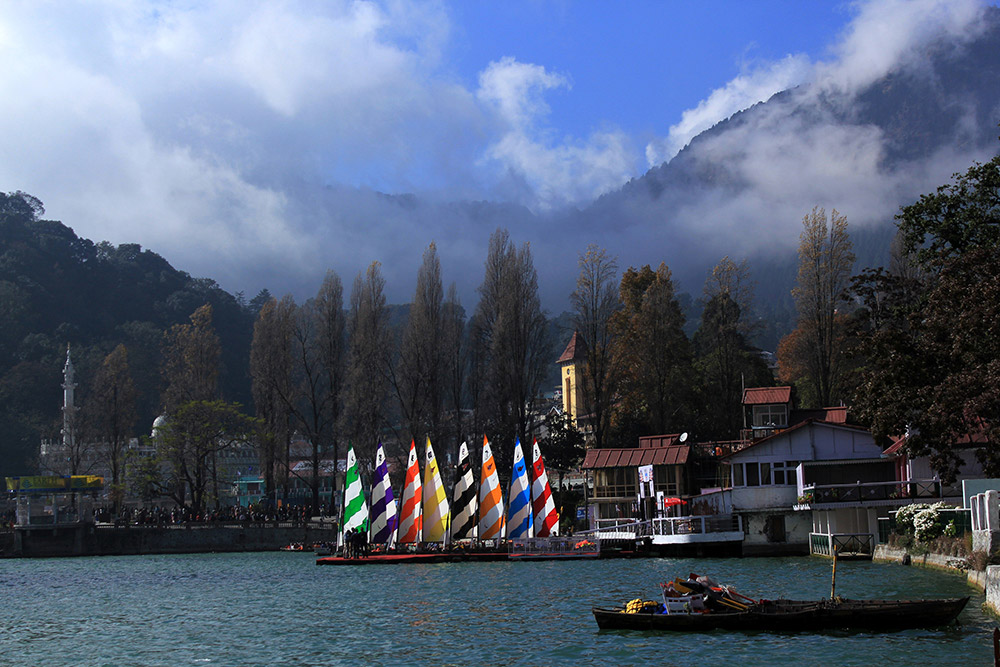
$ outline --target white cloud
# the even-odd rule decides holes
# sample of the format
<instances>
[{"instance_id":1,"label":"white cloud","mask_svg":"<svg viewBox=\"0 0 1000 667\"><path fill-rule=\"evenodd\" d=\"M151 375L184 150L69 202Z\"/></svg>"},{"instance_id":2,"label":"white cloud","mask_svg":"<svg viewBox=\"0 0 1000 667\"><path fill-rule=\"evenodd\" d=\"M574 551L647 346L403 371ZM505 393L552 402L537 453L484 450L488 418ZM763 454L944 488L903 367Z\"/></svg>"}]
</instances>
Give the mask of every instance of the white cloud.
<instances>
[{"instance_id":1,"label":"white cloud","mask_svg":"<svg viewBox=\"0 0 1000 667\"><path fill-rule=\"evenodd\" d=\"M767 99L776 93L793 87L807 80L812 72L812 64L805 55L788 55L780 61L760 66L735 78L722 87L715 90L695 108L684 111L680 122L672 126L666 138L650 142L646 148L646 158L648 166L653 167L673 157L695 136L735 113Z\"/></svg>"},{"instance_id":2,"label":"white cloud","mask_svg":"<svg viewBox=\"0 0 1000 667\"><path fill-rule=\"evenodd\" d=\"M492 160L502 171L509 171L528 182L533 191L533 203L544 209L566 204L586 202L622 184L632 175L634 167L633 151L626 134L614 129L591 133L584 142L567 136L553 138L542 122L550 110L541 93L548 90L570 86L567 77L546 71L542 66L520 62L508 57L490 64L480 75L477 99L492 108L505 125L507 131L486 150L487 165Z\"/></svg>"}]
</instances>

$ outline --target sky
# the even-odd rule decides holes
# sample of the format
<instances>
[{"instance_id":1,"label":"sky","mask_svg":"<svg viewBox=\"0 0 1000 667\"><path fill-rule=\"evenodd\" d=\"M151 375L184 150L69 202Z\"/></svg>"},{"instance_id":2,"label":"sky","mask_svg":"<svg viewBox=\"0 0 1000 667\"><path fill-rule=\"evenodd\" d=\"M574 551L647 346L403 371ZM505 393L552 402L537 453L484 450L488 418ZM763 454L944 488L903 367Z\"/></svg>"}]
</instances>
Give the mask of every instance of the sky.
<instances>
[{"instance_id":1,"label":"sky","mask_svg":"<svg viewBox=\"0 0 1000 667\"><path fill-rule=\"evenodd\" d=\"M465 233L462 221L434 221L435 214L396 217L371 203L379 194L414 194L426 202L487 201L511 204L541 218L590 203L671 158L697 133L781 90L826 78L857 86L888 71L931 33L968 31L983 5L979 0L588 2L515 0L511 2L279 1L5 0L0 9L0 190L29 192L45 202L47 213L93 241L142 244L193 275L216 278L225 289L251 296L264 287L302 299L315 292L326 270L335 269L347 283L373 259L384 263L390 302L409 300L424 247L440 243L445 280L459 282L468 305L486 254L486 233ZM544 260L572 278L585 242L557 252L550 236L522 229L514 241L538 244ZM561 310L559 295L548 297L550 309Z\"/></svg>"}]
</instances>

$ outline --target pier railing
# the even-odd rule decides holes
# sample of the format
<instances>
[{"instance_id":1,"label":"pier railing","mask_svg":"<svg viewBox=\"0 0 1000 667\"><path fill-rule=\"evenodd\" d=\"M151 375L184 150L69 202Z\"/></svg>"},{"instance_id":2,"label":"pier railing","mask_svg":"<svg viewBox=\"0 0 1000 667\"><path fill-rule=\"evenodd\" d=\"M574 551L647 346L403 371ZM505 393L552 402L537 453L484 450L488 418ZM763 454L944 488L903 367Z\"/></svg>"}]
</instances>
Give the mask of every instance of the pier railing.
<instances>
[{"instance_id":1,"label":"pier railing","mask_svg":"<svg viewBox=\"0 0 1000 667\"><path fill-rule=\"evenodd\" d=\"M819 555L832 556L836 553L842 555L864 555L871 556L874 551L874 536L868 533L862 534L832 534L810 533L810 553Z\"/></svg>"},{"instance_id":2,"label":"pier railing","mask_svg":"<svg viewBox=\"0 0 1000 667\"><path fill-rule=\"evenodd\" d=\"M671 517L653 519L652 524L652 535L684 535L726 532L743 532L741 517L737 515L712 515L706 516Z\"/></svg>"}]
</instances>

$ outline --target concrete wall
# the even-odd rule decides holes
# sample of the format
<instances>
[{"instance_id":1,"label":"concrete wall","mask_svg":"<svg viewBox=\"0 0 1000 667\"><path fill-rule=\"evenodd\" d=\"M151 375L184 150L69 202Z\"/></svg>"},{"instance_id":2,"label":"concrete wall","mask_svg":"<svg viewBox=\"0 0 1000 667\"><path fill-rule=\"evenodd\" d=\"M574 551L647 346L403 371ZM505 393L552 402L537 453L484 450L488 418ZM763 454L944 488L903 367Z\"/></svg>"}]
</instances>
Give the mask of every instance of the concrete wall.
<instances>
[{"instance_id":1,"label":"concrete wall","mask_svg":"<svg viewBox=\"0 0 1000 667\"><path fill-rule=\"evenodd\" d=\"M120 528L89 526L51 530L16 530L15 555L27 557L158 554L183 553L262 551L275 550L294 542L309 544L317 542L335 542L338 532L329 528L305 527L236 527L222 526L200 527L140 527Z\"/></svg>"}]
</instances>

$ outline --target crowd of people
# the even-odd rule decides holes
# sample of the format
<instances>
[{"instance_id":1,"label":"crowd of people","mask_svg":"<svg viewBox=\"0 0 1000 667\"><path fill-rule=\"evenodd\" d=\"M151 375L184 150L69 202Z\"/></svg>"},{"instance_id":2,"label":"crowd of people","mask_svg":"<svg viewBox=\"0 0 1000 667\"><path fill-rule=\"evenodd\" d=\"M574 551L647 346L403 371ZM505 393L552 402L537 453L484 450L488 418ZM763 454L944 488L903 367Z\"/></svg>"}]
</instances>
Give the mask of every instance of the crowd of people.
<instances>
[{"instance_id":1,"label":"crowd of people","mask_svg":"<svg viewBox=\"0 0 1000 667\"><path fill-rule=\"evenodd\" d=\"M344 535L344 557L352 559L357 558L367 558L369 554L369 544L367 531L350 528Z\"/></svg>"},{"instance_id":2,"label":"crowd of people","mask_svg":"<svg viewBox=\"0 0 1000 667\"><path fill-rule=\"evenodd\" d=\"M196 512L186 507L177 506L172 508L159 507L145 508L123 507L116 515L112 507L106 506L95 509L94 514L95 521L123 526L129 525L162 526L190 524L195 523L230 523L263 524L278 522L290 522L296 525L304 525L310 521L311 513L306 505L284 505L280 507L260 507L227 506Z\"/></svg>"}]
</instances>

